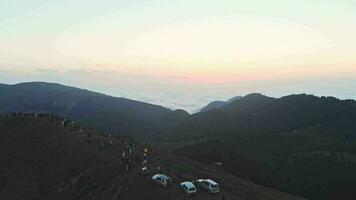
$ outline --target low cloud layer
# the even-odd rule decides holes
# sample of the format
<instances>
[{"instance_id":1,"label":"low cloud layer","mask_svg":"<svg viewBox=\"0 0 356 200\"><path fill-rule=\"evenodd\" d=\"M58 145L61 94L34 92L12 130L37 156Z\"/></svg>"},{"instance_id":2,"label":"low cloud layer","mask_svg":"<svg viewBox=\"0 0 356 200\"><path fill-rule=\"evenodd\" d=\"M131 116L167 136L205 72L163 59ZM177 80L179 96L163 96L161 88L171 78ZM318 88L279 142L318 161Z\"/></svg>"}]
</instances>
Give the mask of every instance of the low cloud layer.
<instances>
[{"instance_id":1,"label":"low cloud layer","mask_svg":"<svg viewBox=\"0 0 356 200\"><path fill-rule=\"evenodd\" d=\"M302 79L304 80L276 80L253 82L239 82L228 84L217 84L203 85L192 83L172 82L168 81L164 78L158 79L154 77L109 71L77 70L56 70L43 68L39 68L36 72L26 73L21 73L9 70L4 70L0 71L0 77L1 83L16 84L14 83L37 81L53 82L62 84L86 89L118 97L123 97L127 98L164 106L171 109L183 109L191 113L197 112L204 106L212 101L219 100L227 100L234 96L245 95L249 93L258 92L277 97L291 94L302 93L307 93L322 96L335 96L344 99L352 98L356 100L356 79L354 74L344 75L338 78Z\"/></svg>"}]
</instances>

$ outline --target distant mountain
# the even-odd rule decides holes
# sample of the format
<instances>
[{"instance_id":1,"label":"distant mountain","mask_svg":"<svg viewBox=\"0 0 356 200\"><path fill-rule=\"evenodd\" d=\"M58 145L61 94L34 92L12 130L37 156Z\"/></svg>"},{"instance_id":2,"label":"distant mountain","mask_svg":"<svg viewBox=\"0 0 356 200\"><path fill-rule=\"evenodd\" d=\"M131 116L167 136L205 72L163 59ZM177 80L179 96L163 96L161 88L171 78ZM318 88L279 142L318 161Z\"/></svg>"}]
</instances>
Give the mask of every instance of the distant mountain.
<instances>
[{"instance_id":1,"label":"distant mountain","mask_svg":"<svg viewBox=\"0 0 356 200\"><path fill-rule=\"evenodd\" d=\"M172 163L181 163L182 156L197 161L204 165L194 168L199 171L206 166L213 168L219 163L220 171L224 171L239 177L276 189L317 200L331 200L335 199L354 200L356 196L354 188L356 181L356 100L342 100L332 97L319 97L304 94L292 95L279 98L273 98L257 93L251 94L225 102L215 103L204 111L191 115L183 110L177 110L173 111L164 107L122 98L117 98L102 94L76 88L50 83L36 82L13 85L0 84L0 112L44 112L66 117L112 133L124 134L141 139L145 142L152 142L164 152L165 160L172 158ZM15 122L2 124L2 129L10 128L7 134L0 141L10 137L9 141L3 142L2 147L12 144L4 149L20 145L11 141L27 142L18 138L10 138L11 134L16 134L11 127ZM8 182L8 178L3 179L0 165L0 193L4 183ZM46 141L41 137L31 138L30 142ZM181 165L176 168L185 171L191 167ZM7 159L17 160L10 152ZM23 129L31 133L32 129L29 125ZM239 181L231 184L235 190L236 185L241 186ZM284 199L282 198L265 198L261 199ZM179 157L172 157L171 152ZM180 171L179 178L184 173ZM132 184L142 184L138 181ZM37 135L43 133L35 131ZM231 179L225 177L220 180ZM265 192L260 194L265 197ZM85 156L89 152L83 152ZM244 199L256 199L247 197Z\"/></svg>"},{"instance_id":2,"label":"distant mountain","mask_svg":"<svg viewBox=\"0 0 356 200\"><path fill-rule=\"evenodd\" d=\"M258 94L250 94L236 101L230 103L220 108L194 114L183 120L166 136L164 141L172 146L179 142L179 149L174 150L176 154L190 158L206 164L212 164L222 161L224 170L237 176L247 178L257 183L301 195L315 200L324 199L338 199L353 200L356 196L353 187L356 183L356 131L356 102L352 100L340 100L333 97L319 97L304 94L287 96L280 98L273 98ZM323 172L328 173L326 178Z\"/></svg>"},{"instance_id":3,"label":"distant mountain","mask_svg":"<svg viewBox=\"0 0 356 200\"><path fill-rule=\"evenodd\" d=\"M213 109L217 109L221 108L230 103L243 97L239 96L235 96L237 97L234 97L227 101L214 101L210 103L204 107L202 108L200 112L205 112Z\"/></svg>"},{"instance_id":4,"label":"distant mountain","mask_svg":"<svg viewBox=\"0 0 356 200\"><path fill-rule=\"evenodd\" d=\"M336 126L341 123L350 128L356 120L356 103L352 100L340 100L333 97L318 97L304 94L287 96L280 98L273 98L265 96L261 94L251 94L230 103L220 108L194 114L185 119L172 130L172 134L167 134L167 136L176 136L178 138L184 138L188 137L195 138L211 136L218 136L230 134L256 132L261 133L280 133L294 131L315 126L326 127L331 125ZM329 129L328 134L333 134L330 132L339 132L335 129ZM353 136L356 134L349 132Z\"/></svg>"},{"instance_id":5,"label":"distant mountain","mask_svg":"<svg viewBox=\"0 0 356 200\"><path fill-rule=\"evenodd\" d=\"M171 127L182 118L182 112L176 112L161 106L146 103L123 98L118 98L90 91L57 84L41 82L34 82L30 83L24 83L13 85L0 84L0 111L7 112L39 112L50 113L76 120L82 121L94 127L113 132L135 136L151 136L160 132L163 128L166 129ZM163 119L168 120L167 117L175 120L162 124L161 121Z\"/></svg>"}]
</instances>

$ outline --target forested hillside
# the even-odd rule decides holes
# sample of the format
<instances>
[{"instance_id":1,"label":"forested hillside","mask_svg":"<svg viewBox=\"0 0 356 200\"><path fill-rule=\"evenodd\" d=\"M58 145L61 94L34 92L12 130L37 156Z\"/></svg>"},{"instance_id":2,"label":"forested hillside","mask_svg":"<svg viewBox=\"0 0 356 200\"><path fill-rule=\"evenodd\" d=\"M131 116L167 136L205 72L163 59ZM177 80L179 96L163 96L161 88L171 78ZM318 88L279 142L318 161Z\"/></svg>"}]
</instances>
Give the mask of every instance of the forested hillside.
<instances>
[{"instance_id":1,"label":"forested hillside","mask_svg":"<svg viewBox=\"0 0 356 200\"><path fill-rule=\"evenodd\" d=\"M251 94L235 102L228 104L220 109L193 115L178 126L164 141L178 141L182 143L187 140L191 144L174 151L178 154L186 156L206 164L211 164L222 161L224 170L239 176L246 178L258 183L315 199L356 199L356 194L352 188L356 183L356 103L352 100L341 100L331 97L317 97L310 95L293 95L280 98L272 98L257 94ZM195 140L196 144L192 144L191 140Z\"/></svg>"},{"instance_id":2,"label":"forested hillside","mask_svg":"<svg viewBox=\"0 0 356 200\"><path fill-rule=\"evenodd\" d=\"M58 84L39 82L25 83L14 85L0 85L0 111L8 113L15 112L32 112L39 113L44 112L66 117L83 122L97 128L114 132L114 134L126 134L134 137L149 138L172 126L185 115L180 112L175 112L169 109L160 106L132 100L124 98L118 98L86 90L66 86ZM167 119L173 119L166 123L161 122Z\"/></svg>"}]
</instances>

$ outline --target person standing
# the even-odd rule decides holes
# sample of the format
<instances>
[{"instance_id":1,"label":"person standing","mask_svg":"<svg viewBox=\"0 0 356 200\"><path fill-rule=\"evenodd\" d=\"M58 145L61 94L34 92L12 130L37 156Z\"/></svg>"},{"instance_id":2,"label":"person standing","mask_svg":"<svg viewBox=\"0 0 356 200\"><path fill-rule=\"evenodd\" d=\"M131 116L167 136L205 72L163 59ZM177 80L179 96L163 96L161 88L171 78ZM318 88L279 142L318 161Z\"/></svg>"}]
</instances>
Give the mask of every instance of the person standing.
<instances>
[{"instance_id":1,"label":"person standing","mask_svg":"<svg viewBox=\"0 0 356 200\"><path fill-rule=\"evenodd\" d=\"M126 158L126 154L124 150L122 153L122 155L121 159L123 164L124 164Z\"/></svg>"}]
</instances>

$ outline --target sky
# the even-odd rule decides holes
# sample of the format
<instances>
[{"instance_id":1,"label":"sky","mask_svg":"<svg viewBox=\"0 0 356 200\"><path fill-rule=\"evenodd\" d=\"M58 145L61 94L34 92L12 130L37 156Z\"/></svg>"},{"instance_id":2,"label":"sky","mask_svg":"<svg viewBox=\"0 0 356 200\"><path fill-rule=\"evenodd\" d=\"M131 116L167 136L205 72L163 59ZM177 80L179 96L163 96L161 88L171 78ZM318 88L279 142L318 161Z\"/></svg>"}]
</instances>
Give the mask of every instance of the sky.
<instances>
[{"instance_id":1,"label":"sky","mask_svg":"<svg viewBox=\"0 0 356 200\"><path fill-rule=\"evenodd\" d=\"M256 92L277 97L293 94L306 93L321 96L334 96L344 99L356 99L356 0L272 0L266 1L254 0L106 0L0 0L0 83L14 84L20 82L39 81L54 82L87 89L119 97L124 97L165 106L172 109L184 109L190 112L195 112L208 103L215 100L226 100L232 97Z\"/></svg>"}]
</instances>

